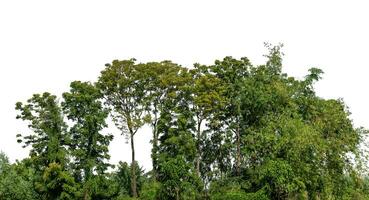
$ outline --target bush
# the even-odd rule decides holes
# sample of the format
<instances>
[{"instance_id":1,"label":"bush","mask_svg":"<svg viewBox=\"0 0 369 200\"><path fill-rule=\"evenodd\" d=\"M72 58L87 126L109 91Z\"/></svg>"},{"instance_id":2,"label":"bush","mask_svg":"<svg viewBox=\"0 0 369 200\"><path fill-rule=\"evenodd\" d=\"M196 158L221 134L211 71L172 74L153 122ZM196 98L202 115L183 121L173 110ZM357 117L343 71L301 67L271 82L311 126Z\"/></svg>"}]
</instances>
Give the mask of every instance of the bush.
<instances>
[{"instance_id":1,"label":"bush","mask_svg":"<svg viewBox=\"0 0 369 200\"><path fill-rule=\"evenodd\" d=\"M154 181L151 181L144 183L142 189L140 193L140 199L145 200L153 200L157 199L159 191L161 186L159 182Z\"/></svg>"}]
</instances>

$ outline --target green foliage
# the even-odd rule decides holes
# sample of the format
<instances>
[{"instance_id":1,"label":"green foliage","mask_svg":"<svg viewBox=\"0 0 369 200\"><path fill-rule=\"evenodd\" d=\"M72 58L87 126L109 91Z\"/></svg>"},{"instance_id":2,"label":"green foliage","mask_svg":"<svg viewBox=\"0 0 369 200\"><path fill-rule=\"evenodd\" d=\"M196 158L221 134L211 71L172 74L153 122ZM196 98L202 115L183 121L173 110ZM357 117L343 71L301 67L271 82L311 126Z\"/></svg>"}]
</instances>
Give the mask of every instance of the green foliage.
<instances>
[{"instance_id":1,"label":"green foliage","mask_svg":"<svg viewBox=\"0 0 369 200\"><path fill-rule=\"evenodd\" d=\"M150 180L148 181L147 181L143 184L140 195L140 199L145 200L155 200L159 197L161 186L160 182Z\"/></svg>"},{"instance_id":2,"label":"green foliage","mask_svg":"<svg viewBox=\"0 0 369 200\"><path fill-rule=\"evenodd\" d=\"M78 195L78 189L76 184L72 176L69 172L65 171L61 165L57 163L50 163L48 167L45 170L42 177L42 182L35 185L35 186L42 195L43 199L57 199L64 200L71 199L69 200L75 199Z\"/></svg>"},{"instance_id":3,"label":"green foliage","mask_svg":"<svg viewBox=\"0 0 369 200\"><path fill-rule=\"evenodd\" d=\"M127 60L120 61L116 60L111 63L113 64L106 64L106 68L101 73L98 84L97 84L105 98L106 104L112 108L112 112L113 120L118 128L122 131L122 134L126 135L130 140L132 157L131 168L131 189L133 198L138 196L137 190L136 169L135 164L136 164L135 157L134 136L143 125L149 121L149 117L143 115L145 113L147 104L145 101L147 95L145 92L145 88L146 84L143 71L146 67L141 64L135 64L135 59Z\"/></svg>"},{"instance_id":4,"label":"green foliage","mask_svg":"<svg viewBox=\"0 0 369 200\"><path fill-rule=\"evenodd\" d=\"M160 115L164 107L165 102L172 97L178 89L177 87L181 84L182 80L180 76L182 72L183 68L176 64L169 61L164 61L162 62L149 62L144 65L144 69L140 71L141 75L140 79L145 82L145 92L146 94L145 99L143 102L145 106L149 123L152 128L153 137L151 143L152 141L152 150L151 155L153 164L153 168L152 172L155 179L157 177L158 165L158 152L159 148L158 146L159 140L158 123Z\"/></svg>"},{"instance_id":5,"label":"green foliage","mask_svg":"<svg viewBox=\"0 0 369 200\"><path fill-rule=\"evenodd\" d=\"M247 183L240 183L240 181L236 179L232 178L228 178L226 179L219 180L217 181L213 181L209 191L210 193L210 199L213 200L229 199L236 200L268 200L269 198L264 188L259 190L255 192L246 192L245 190L249 187Z\"/></svg>"},{"instance_id":6,"label":"green foliage","mask_svg":"<svg viewBox=\"0 0 369 200\"><path fill-rule=\"evenodd\" d=\"M210 200L231 199L252 200L283 199L287 200L346 199L369 199L369 183L363 153L360 147L368 130L354 127L347 107L341 99L322 99L315 94L314 83L322 78L323 71L312 67L305 78L298 80L283 73L282 63L283 59L282 45L274 46L266 44L267 52L265 65L254 66L246 57L240 59L226 57L209 66L197 64L191 70L169 61L138 63L134 60L115 60L102 71L96 86L90 83L77 81L71 83L71 90L63 94L62 107L55 96L48 93L36 94L24 104L18 102L15 109L19 111L17 118L27 121L32 133L23 137L19 135L19 142L31 147L30 157L11 165L6 156L0 153L0 199L143 199L147 200L166 199L203 199ZM105 120L110 113L120 132L130 140L132 160L131 164L120 162L116 171L106 173L109 163L108 147L113 137L109 134L101 134L102 130L107 127ZM152 152L153 170L145 175L135 160L134 136L144 124L149 124L152 130ZM62 110L69 120L70 128L65 124Z\"/></svg>"},{"instance_id":7,"label":"green foliage","mask_svg":"<svg viewBox=\"0 0 369 200\"><path fill-rule=\"evenodd\" d=\"M211 200L221 200L225 199L230 200L269 200L269 198L265 194L261 192L253 193L247 193L240 191L228 191L222 194L217 194L211 197Z\"/></svg>"},{"instance_id":8,"label":"green foliage","mask_svg":"<svg viewBox=\"0 0 369 200\"><path fill-rule=\"evenodd\" d=\"M30 168L26 168L23 163L10 164L6 155L2 151L0 154L0 199L7 200L20 200L27 199L31 200L35 199L39 199L40 197L34 189L33 181L34 177L34 170Z\"/></svg>"},{"instance_id":9,"label":"green foliage","mask_svg":"<svg viewBox=\"0 0 369 200\"><path fill-rule=\"evenodd\" d=\"M129 165L125 162L121 162L117 165L117 169L113 174L113 178L116 183L118 186L119 196L130 196L132 195L131 186L131 167L133 167ZM136 167L137 187L138 191L141 191L141 189L143 185L146 180L146 177L143 173L145 172L139 166L137 162L134 166ZM139 194L141 197L140 193Z\"/></svg>"},{"instance_id":10,"label":"green foliage","mask_svg":"<svg viewBox=\"0 0 369 200\"><path fill-rule=\"evenodd\" d=\"M40 168L47 166L52 162L65 163L66 151L64 144L69 140L65 133L66 125L63 119L60 106L57 101L57 97L46 92L41 95L39 94L34 94L33 97L28 100L26 104L19 102L16 103L16 109L20 112L17 116L17 118L29 122L28 127L34 132L29 135L23 137L23 139L18 139L18 142L24 142L24 147L31 146L30 156L31 156ZM17 137L21 137L21 135L17 135Z\"/></svg>"},{"instance_id":11,"label":"green foliage","mask_svg":"<svg viewBox=\"0 0 369 200\"><path fill-rule=\"evenodd\" d=\"M69 142L69 136L66 132L67 125L64 121L60 106L55 95L46 92L41 95L37 93L24 104L20 102L16 103L16 109L20 112L17 116L17 118L29 122L29 127L32 132L31 134L23 137L23 139L18 139L19 142L24 142L24 147L31 146L29 165L30 168L35 170L34 176L31 183L37 193L41 195L42 199L74 199L78 189L76 187L74 179L66 169L68 160L67 157L67 145ZM19 134L17 137L21 137Z\"/></svg>"},{"instance_id":12,"label":"green foliage","mask_svg":"<svg viewBox=\"0 0 369 200\"><path fill-rule=\"evenodd\" d=\"M0 174L4 173L4 171L6 171L9 165L9 159L5 153L1 151L0 154Z\"/></svg>"},{"instance_id":13,"label":"green foliage","mask_svg":"<svg viewBox=\"0 0 369 200\"><path fill-rule=\"evenodd\" d=\"M195 199L200 194L201 184L200 180L196 177L195 170L191 169L191 165L185 162L184 159L179 157L173 158L168 159L160 164L159 169L159 178L158 180L162 183L161 188L159 194L160 199Z\"/></svg>"},{"instance_id":14,"label":"green foliage","mask_svg":"<svg viewBox=\"0 0 369 200\"><path fill-rule=\"evenodd\" d=\"M117 197L118 195L117 190L118 186L117 183L111 175L107 174L103 175L99 175L93 176L87 184L89 184L89 188L91 197L89 198L94 199L100 199L104 200L113 199Z\"/></svg>"},{"instance_id":15,"label":"green foliage","mask_svg":"<svg viewBox=\"0 0 369 200\"><path fill-rule=\"evenodd\" d=\"M178 79L176 92L172 94L171 98L166 99L161 111L158 123L158 131L162 137L160 137L159 152L158 179L161 183L161 188L159 194L159 199L195 199L201 190L201 182L196 173L193 161L196 154L196 146L194 138L192 134L195 129L195 124L192 111L190 107L191 103L191 90L190 86L191 74L184 69L177 78Z\"/></svg>"},{"instance_id":16,"label":"green foliage","mask_svg":"<svg viewBox=\"0 0 369 200\"><path fill-rule=\"evenodd\" d=\"M145 110L144 102L145 98L145 83L141 77L143 76L142 71L144 67L142 64L135 64L135 59L127 60L120 61L116 60L111 63L113 64L106 64L106 68L101 73L98 84L97 84L105 98L106 102L113 110L113 116L117 126L121 130L123 134L128 134L130 138L136 133L138 129L144 125L145 121L143 114Z\"/></svg>"},{"instance_id":17,"label":"green foliage","mask_svg":"<svg viewBox=\"0 0 369 200\"><path fill-rule=\"evenodd\" d=\"M103 107L100 100L102 96L100 92L96 87L89 83L77 81L71 82L71 91L63 94L64 101L62 103L62 107L68 118L74 123L69 132L71 139L69 144L71 154L73 157L73 161L74 175L84 181L84 193L85 199L92 195L90 187L92 183L89 183L94 173L101 174L106 170L109 165L106 161L110 158L108 151L109 142L113 139L113 136L109 134L104 134L100 133L103 128L107 127L105 120L108 115L108 110Z\"/></svg>"}]
</instances>

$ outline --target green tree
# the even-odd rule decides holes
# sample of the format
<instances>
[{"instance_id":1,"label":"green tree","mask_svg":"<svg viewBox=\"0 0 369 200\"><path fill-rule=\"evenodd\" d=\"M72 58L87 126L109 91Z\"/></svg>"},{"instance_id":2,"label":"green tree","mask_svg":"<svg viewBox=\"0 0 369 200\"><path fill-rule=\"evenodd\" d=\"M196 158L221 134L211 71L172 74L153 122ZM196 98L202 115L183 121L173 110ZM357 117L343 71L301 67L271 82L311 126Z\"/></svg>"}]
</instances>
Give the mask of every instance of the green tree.
<instances>
[{"instance_id":1,"label":"green tree","mask_svg":"<svg viewBox=\"0 0 369 200\"><path fill-rule=\"evenodd\" d=\"M121 162L117 165L117 169L113 174L113 178L117 184L118 186L118 193L120 197L129 196L133 195L132 194L131 187L131 170L129 165L125 162ZM137 183L137 189L139 196L141 196L140 192L143 185L147 178L146 177L142 168L140 168L138 164L134 166L138 168L136 169Z\"/></svg>"},{"instance_id":2,"label":"green tree","mask_svg":"<svg viewBox=\"0 0 369 200\"><path fill-rule=\"evenodd\" d=\"M91 199L114 199L118 198L118 190L119 186L114 178L113 174L111 173L106 173L104 174L96 175L92 177L89 183L90 184L91 192Z\"/></svg>"},{"instance_id":3,"label":"green tree","mask_svg":"<svg viewBox=\"0 0 369 200\"><path fill-rule=\"evenodd\" d=\"M69 142L69 136L66 131L67 127L64 121L61 108L55 96L46 92L41 95L37 93L24 104L20 102L16 103L16 109L20 112L17 116L17 119L21 119L29 123L28 127L32 130L32 134L23 137L18 134L18 142L24 142L23 147L31 146L30 154L31 158L31 162L37 172L34 184L34 186L39 194L40 193L43 199L71 199L75 198L76 186L73 178L67 168L68 163L66 146Z\"/></svg>"},{"instance_id":4,"label":"green tree","mask_svg":"<svg viewBox=\"0 0 369 200\"><path fill-rule=\"evenodd\" d=\"M146 98L144 102L146 105L146 109L149 115L150 119L150 124L152 128L153 137L152 142L152 150L151 154L152 160L152 170L154 178L158 177L157 176L158 164L158 145L159 139L158 124L160 113L163 108L165 102L173 92L174 92L178 89L176 87L179 80L177 77L181 71L182 67L170 61L165 61L161 62L150 62L145 64L145 68L142 72L145 83L145 88Z\"/></svg>"},{"instance_id":5,"label":"green tree","mask_svg":"<svg viewBox=\"0 0 369 200\"><path fill-rule=\"evenodd\" d=\"M116 60L111 63L113 64L107 64L105 69L101 73L99 78L98 85L104 95L106 102L113 109L113 119L117 126L122 132L125 135L130 139L132 157L131 178L132 178L131 185L132 196L137 197L136 167L135 154L134 137L137 132L148 120L147 116L145 114L145 95L146 97L145 88L146 83L143 80L144 73L142 73L145 66L142 64L135 64L135 59L127 60L120 61Z\"/></svg>"},{"instance_id":6,"label":"green tree","mask_svg":"<svg viewBox=\"0 0 369 200\"><path fill-rule=\"evenodd\" d=\"M0 199L9 200L21 200L25 199L34 200L41 198L36 192L34 188L33 182L35 171L31 168L26 168L23 163L10 164L7 156L2 152L0 152Z\"/></svg>"},{"instance_id":7,"label":"green tree","mask_svg":"<svg viewBox=\"0 0 369 200\"><path fill-rule=\"evenodd\" d=\"M19 134L17 135L19 143L24 143L23 147L31 146L30 155L35 161L38 167L42 169L43 167L47 166L51 163L56 162L64 165L66 162L66 150L65 145L68 141L68 136L66 133L66 125L64 121L60 106L55 95L46 92L42 94L34 94L33 97L28 100L26 104L19 102L16 103L16 108L19 112L16 119L21 119L29 123L28 127L31 129L32 133L29 135L23 137Z\"/></svg>"},{"instance_id":8,"label":"green tree","mask_svg":"<svg viewBox=\"0 0 369 200\"><path fill-rule=\"evenodd\" d=\"M72 175L70 172L65 170L61 164L54 162L49 164L49 166L45 169L43 174L41 183L37 182L35 186L42 194L43 199L68 200L76 199L79 195L80 197L78 185L76 184Z\"/></svg>"},{"instance_id":9,"label":"green tree","mask_svg":"<svg viewBox=\"0 0 369 200\"><path fill-rule=\"evenodd\" d=\"M225 100L223 97L225 90L224 86L219 78L209 72L208 67L200 64L195 64L195 69L190 72L193 73L192 93L193 99L193 110L195 118L196 124L196 143L197 148L196 163L196 171L200 177L202 153L204 144L204 140L206 139L206 135L203 131L203 124L206 123L206 120L211 120L210 117L213 117L214 113L219 110L225 106Z\"/></svg>"},{"instance_id":10,"label":"green tree","mask_svg":"<svg viewBox=\"0 0 369 200\"><path fill-rule=\"evenodd\" d=\"M196 173L194 162L196 151L195 137L192 135L195 130L195 125L193 113L191 110L191 82L192 76L186 69L182 69L182 72L177 75L177 90L172 92L166 100L160 113L160 117L158 123L158 130L161 134L159 148L159 156L158 179L161 183L161 190L159 194L159 199L195 199L199 194L202 188L200 180Z\"/></svg>"},{"instance_id":11,"label":"green tree","mask_svg":"<svg viewBox=\"0 0 369 200\"><path fill-rule=\"evenodd\" d=\"M7 156L4 152L0 151L0 172L1 174L4 173L4 172L9 165L9 158Z\"/></svg>"},{"instance_id":12,"label":"green tree","mask_svg":"<svg viewBox=\"0 0 369 200\"><path fill-rule=\"evenodd\" d=\"M62 107L66 115L74 124L70 129L69 133L71 137L70 148L74 163L74 170L79 171L83 170L83 176L79 174L79 177L83 177L84 189L84 199L90 199L91 194L90 183L94 171L102 175L109 165L107 161L110 157L108 153L108 147L110 142L113 138L113 136L109 134L102 134L101 130L107 126L105 121L108 115L108 110L103 107L100 100L102 96L99 90L91 84L86 82L75 81L70 84L71 89L70 92L63 93L64 100L62 103Z\"/></svg>"},{"instance_id":13,"label":"green tree","mask_svg":"<svg viewBox=\"0 0 369 200\"><path fill-rule=\"evenodd\" d=\"M223 83L225 92L223 94L223 98L225 102L225 105L221 111L216 116L221 124L215 127L219 130L220 126L224 128L224 132L228 135L232 134L234 136L234 140L232 142L236 148L232 148L232 152L234 156L234 163L235 173L238 177L241 172L241 164L242 160L241 147L242 146L241 142L242 132L241 128L242 124L241 125L240 97L241 85L244 80L249 76L249 69L251 65L250 61L246 58L241 58L240 60L230 57L225 57L222 61L216 60L214 65L210 66L209 71L217 77Z\"/></svg>"}]
</instances>

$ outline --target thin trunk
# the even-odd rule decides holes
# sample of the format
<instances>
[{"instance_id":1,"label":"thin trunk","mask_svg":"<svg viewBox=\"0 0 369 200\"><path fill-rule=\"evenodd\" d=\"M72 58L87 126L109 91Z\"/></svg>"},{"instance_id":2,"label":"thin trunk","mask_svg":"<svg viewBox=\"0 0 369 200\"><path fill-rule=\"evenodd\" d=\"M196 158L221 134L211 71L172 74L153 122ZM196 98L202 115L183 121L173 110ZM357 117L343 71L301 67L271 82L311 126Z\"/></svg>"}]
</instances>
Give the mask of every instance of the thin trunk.
<instances>
[{"instance_id":1,"label":"thin trunk","mask_svg":"<svg viewBox=\"0 0 369 200\"><path fill-rule=\"evenodd\" d=\"M132 157L131 166L131 187L132 195L135 199L137 196L137 191L136 174L136 166L135 155L134 140L134 136L133 131L130 130L131 146Z\"/></svg>"},{"instance_id":2,"label":"thin trunk","mask_svg":"<svg viewBox=\"0 0 369 200\"><path fill-rule=\"evenodd\" d=\"M88 200L89 199L90 187L90 183L89 181L92 174L91 169L88 167L87 167L84 169L85 173L85 178L84 185L85 183L84 194L84 200Z\"/></svg>"},{"instance_id":3,"label":"thin trunk","mask_svg":"<svg viewBox=\"0 0 369 200\"><path fill-rule=\"evenodd\" d=\"M158 143L157 123L158 119L157 118L157 114L155 109L155 117L154 121L152 125L153 125L153 144L151 158L152 156L153 176L155 180L157 177L158 163L157 159Z\"/></svg>"},{"instance_id":4,"label":"thin trunk","mask_svg":"<svg viewBox=\"0 0 369 200\"><path fill-rule=\"evenodd\" d=\"M85 188L84 195L84 200L88 200L89 198L89 194L88 196L89 191L86 189Z\"/></svg>"},{"instance_id":5,"label":"thin trunk","mask_svg":"<svg viewBox=\"0 0 369 200\"><path fill-rule=\"evenodd\" d=\"M240 131L239 124L237 124L236 135L237 139L236 143L237 147L237 153L236 157L237 155L236 162L236 172L237 176L240 176L240 170L241 158L240 137Z\"/></svg>"},{"instance_id":6,"label":"thin trunk","mask_svg":"<svg viewBox=\"0 0 369 200\"><path fill-rule=\"evenodd\" d=\"M201 148L200 144L201 140L201 129L202 119L200 119L198 120L197 129L197 147L196 164L196 172L198 177L200 177L200 170L201 154Z\"/></svg>"},{"instance_id":7,"label":"thin trunk","mask_svg":"<svg viewBox=\"0 0 369 200\"><path fill-rule=\"evenodd\" d=\"M88 161L85 164L84 172L85 178L85 185L87 182L87 187L85 188L84 195L84 200L88 200L89 198L90 189L90 185L89 181L93 173L92 174L92 169L89 162L92 156L91 157L92 152L92 149L93 139L91 135L90 136L88 139L87 152L86 160Z\"/></svg>"},{"instance_id":8,"label":"thin trunk","mask_svg":"<svg viewBox=\"0 0 369 200\"><path fill-rule=\"evenodd\" d=\"M175 188L176 194L176 200L179 200L180 199L179 192L179 188L177 187Z\"/></svg>"},{"instance_id":9,"label":"thin trunk","mask_svg":"<svg viewBox=\"0 0 369 200\"><path fill-rule=\"evenodd\" d=\"M240 176L241 172L240 165L241 167L241 144L240 127L241 115L240 100L238 95L236 103L236 115L237 113L236 120L236 135L237 139L236 143L237 147L236 170L236 175L239 176Z\"/></svg>"},{"instance_id":10,"label":"thin trunk","mask_svg":"<svg viewBox=\"0 0 369 200\"><path fill-rule=\"evenodd\" d=\"M152 160L153 170L152 170L153 172L153 176L155 180L157 177L158 163L157 159L158 143L158 136L156 131L154 132L153 133L153 140L152 155L151 154ZM156 128L157 127L153 128L156 129Z\"/></svg>"}]
</instances>

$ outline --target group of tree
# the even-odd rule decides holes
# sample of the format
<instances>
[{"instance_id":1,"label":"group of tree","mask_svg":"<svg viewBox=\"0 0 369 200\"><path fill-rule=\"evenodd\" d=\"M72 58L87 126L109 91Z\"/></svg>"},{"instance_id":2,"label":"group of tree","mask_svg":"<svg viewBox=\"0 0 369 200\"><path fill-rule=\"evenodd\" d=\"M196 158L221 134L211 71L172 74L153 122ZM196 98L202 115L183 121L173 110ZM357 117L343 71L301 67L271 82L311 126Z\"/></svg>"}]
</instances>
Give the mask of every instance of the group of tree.
<instances>
[{"instance_id":1,"label":"group of tree","mask_svg":"<svg viewBox=\"0 0 369 200\"><path fill-rule=\"evenodd\" d=\"M5 154L0 154L0 199L61 199L121 199L232 200L302 199L311 200L369 199L369 181L361 148L367 131L362 128L355 128L349 117L349 112L342 99L324 99L317 96L312 85L321 78L322 70L312 67L304 79L296 79L282 72L282 59L281 46L267 46L266 64L254 65L246 58L225 57L211 65L196 64L190 68L183 67L170 61L139 63L134 60L115 60L105 66L96 83L75 81L70 84L70 91L63 93L62 99L49 93L35 94L25 102L16 102L17 118L28 123L30 134L17 135L19 143L30 149L29 157L11 164ZM109 164L109 145L113 138L112 134L104 133L109 115L121 134L126 135L132 151L121 153L131 155L131 164L121 162L117 165ZM152 171L144 172L135 159L135 134L145 134L141 130L145 124L151 128L151 145Z\"/></svg>"}]
</instances>

